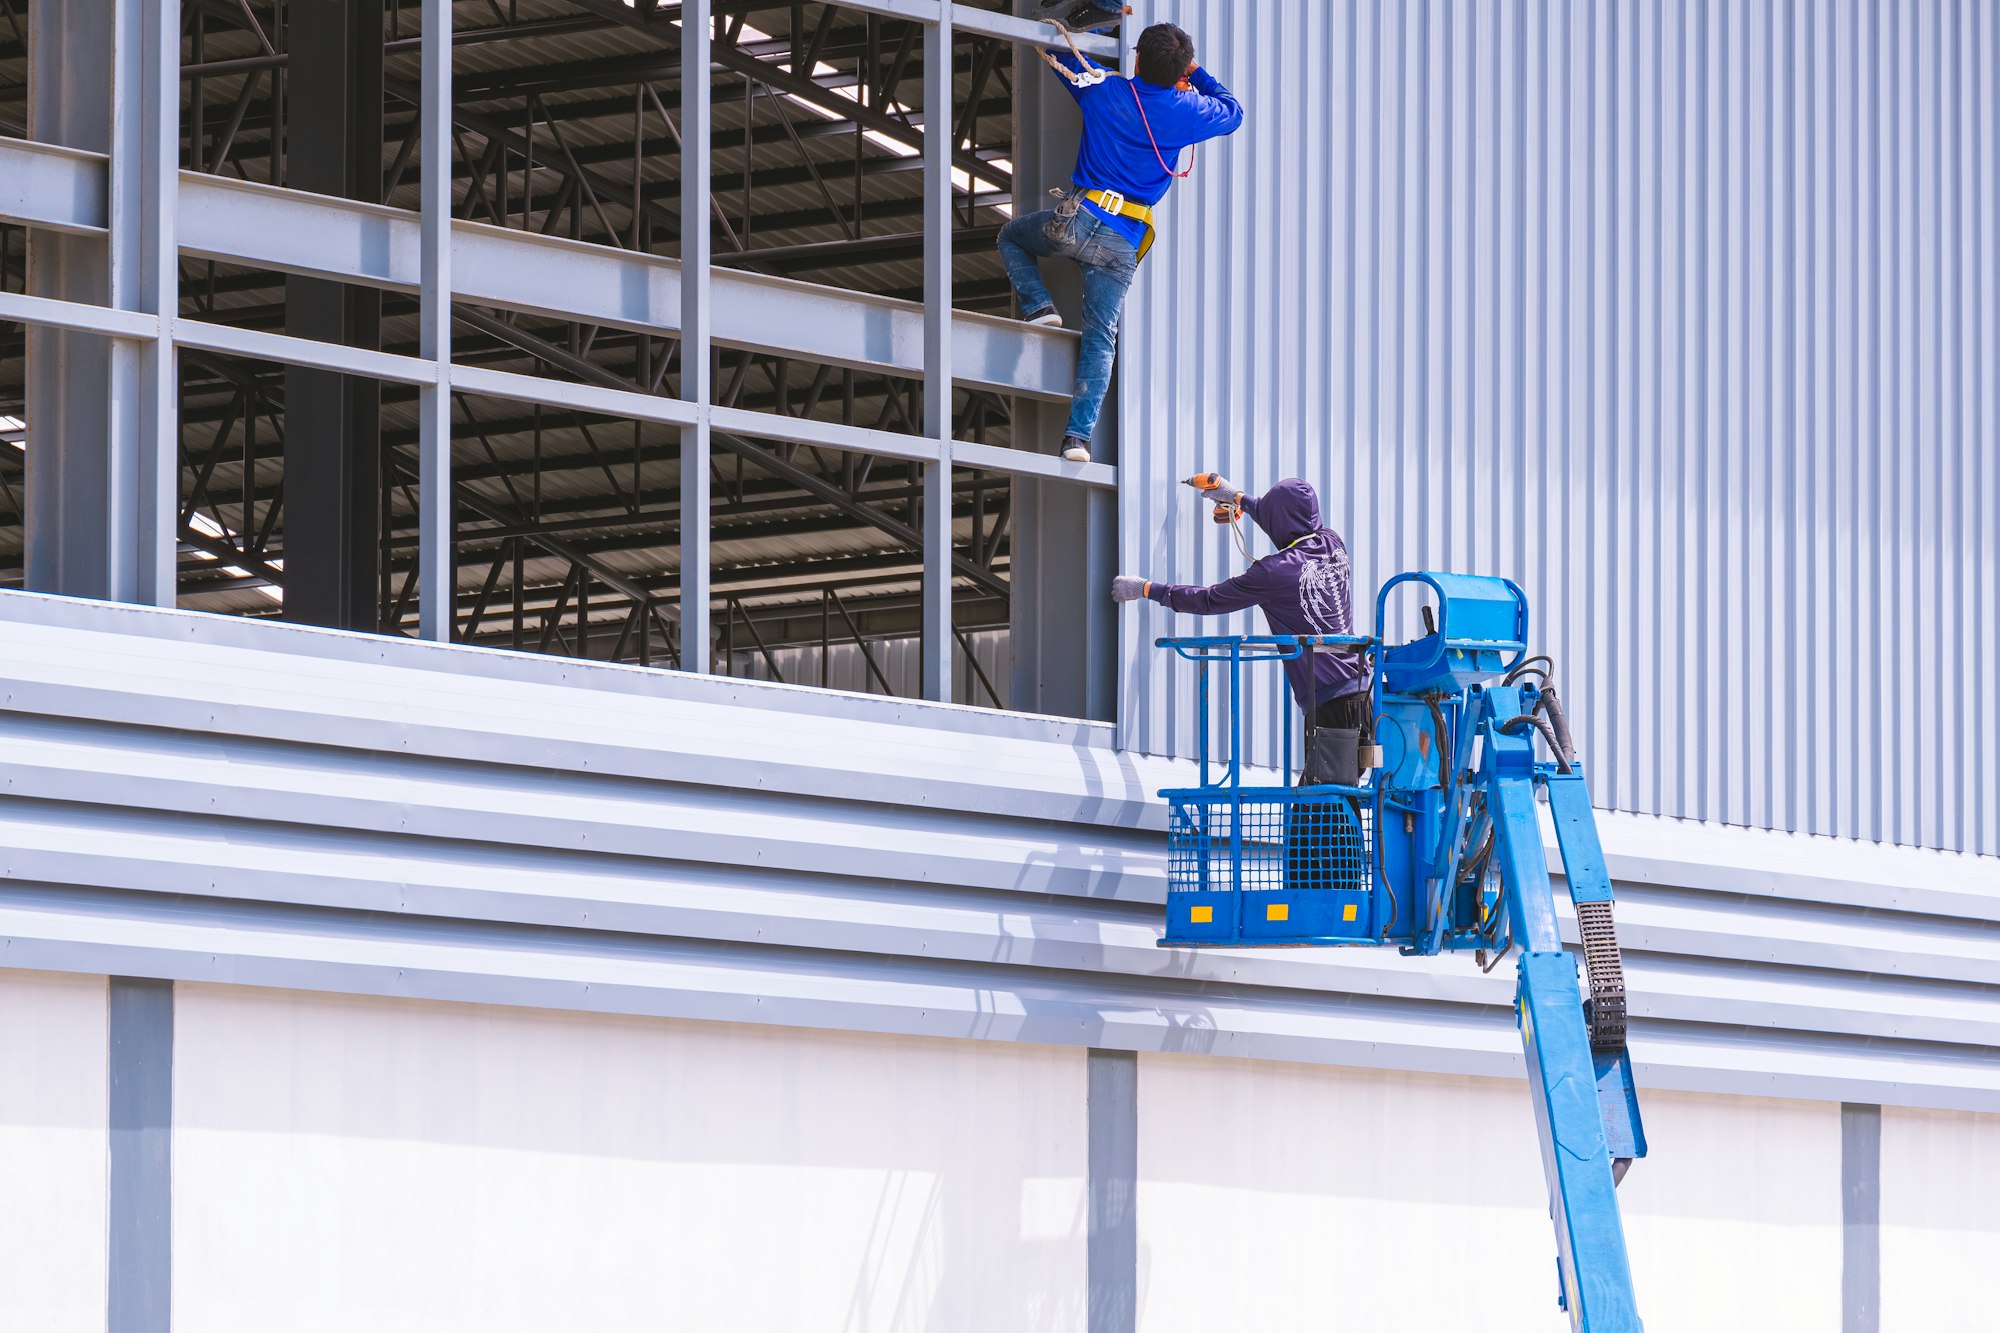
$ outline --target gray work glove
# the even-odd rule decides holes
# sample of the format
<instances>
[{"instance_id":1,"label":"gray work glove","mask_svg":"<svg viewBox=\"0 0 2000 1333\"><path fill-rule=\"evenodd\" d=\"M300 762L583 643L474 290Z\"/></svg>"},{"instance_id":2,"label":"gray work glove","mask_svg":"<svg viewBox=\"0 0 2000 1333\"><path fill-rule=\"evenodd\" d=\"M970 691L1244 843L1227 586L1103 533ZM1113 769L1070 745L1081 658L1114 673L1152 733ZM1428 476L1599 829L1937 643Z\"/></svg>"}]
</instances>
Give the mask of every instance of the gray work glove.
<instances>
[{"instance_id":1,"label":"gray work glove","mask_svg":"<svg viewBox=\"0 0 2000 1333\"><path fill-rule=\"evenodd\" d=\"M1185 480L1183 484L1187 485L1206 497L1220 503L1234 502L1244 493L1225 477L1218 473L1200 473Z\"/></svg>"},{"instance_id":2,"label":"gray work glove","mask_svg":"<svg viewBox=\"0 0 2000 1333\"><path fill-rule=\"evenodd\" d=\"M1119 575L1114 578L1112 589L1112 597L1115 602L1122 603L1140 599L1146 596L1150 585L1148 580L1133 576Z\"/></svg>"}]
</instances>

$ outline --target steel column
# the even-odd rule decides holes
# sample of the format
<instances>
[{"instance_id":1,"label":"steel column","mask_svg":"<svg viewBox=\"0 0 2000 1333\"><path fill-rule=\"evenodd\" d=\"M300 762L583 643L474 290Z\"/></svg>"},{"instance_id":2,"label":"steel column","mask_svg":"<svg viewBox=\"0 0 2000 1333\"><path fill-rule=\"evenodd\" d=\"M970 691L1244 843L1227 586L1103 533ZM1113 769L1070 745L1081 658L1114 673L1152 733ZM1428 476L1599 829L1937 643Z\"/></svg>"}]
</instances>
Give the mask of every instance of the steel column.
<instances>
[{"instance_id":1,"label":"steel column","mask_svg":"<svg viewBox=\"0 0 2000 1333\"><path fill-rule=\"evenodd\" d=\"M106 1322L107 1333L168 1333L171 1328L172 1230L172 1080L175 984L169 980L113 976L108 981L108 1284Z\"/></svg>"},{"instance_id":2,"label":"steel column","mask_svg":"<svg viewBox=\"0 0 2000 1333\"><path fill-rule=\"evenodd\" d=\"M419 518L418 585L420 637L438 642L452 638L455 617L451 466L451 155L452 91L451 0L423 0L421 54L421 241L420 354L437 368L437 380L419 386Z\"/></svg>"},{"instance_id":3,"label":"steel column","mask_svg":"<svg viewBox=\"0 0 2000 1333\"><path fill-rule=\"evenodd\" d=\"M27 485L26 586L32 590L117 600L138 600L134 543L139 526L136 498L136 385L117 385L111 340L91 333L29 324L26 331ZM71 0L37 7L30 49L28 131L34 139L98 153L111 152L117 0ZM28 236L28 295L101 307L113 305L111 248L107 236L33 232ZM127 245L137 246L137 193L107 190L109 230Z\"/></svg>"},{"instance_id":4,"label":"steel column","mask_svg":"<svg viewBox=\"0 0 2000 1333\"><path fill-rule=\"evenodd\" d=\"M1842 1333L1879 1333L1881 1322L1880 1188L1882 1109L1880 1105L1844 1103L1841 1108L1841 1155L1843 1214Z\"/></svg>"},{"instance_id":5,"label":"steel column","mask_svg":"<svg viewBox=\"0 0 2000 1333\"><path fill-rule=\"evenodd\" d=\"M924 698L941 701L951 700L953 514L951 500L953 375L952 356L952 167L954 90L951 9L944 5L939 19L924 28L924 329L925 333L924 430L940 451L937 461L924 465L922 688Z\"/></svg>"},{"instance_id":6,"label":"steel column","mask_svg":"<svg viewBox=\"0 0 2000 1333\"><path fill-rule=\"evenodd\" d=\"M1086 1248L1087 1292L1086 1333L1131 1333L1136 1328L1138 1257L1136 1193L1138 1142L1138 1058L1135 1052L1094 1049L1087 1051L1087 1163L1089 1195Z\"/></svg>"},{"instance_id":7,"label":"steel column","mask_svg":"<svg viewBox=\"0 0 2000 1333\"><path fill-rule=\"evenodd\" d=\"M175 206L179 171L180 0L119 0L119 50L115 55L115 96L113 109L112 206L113 298L115 305L172 320L178 307L178 259ZM160 606L175 605L178 544L179 370L170 328L162 326L161 337L113 345L112 360L117 381L133 380L135 519L133 600Z\"/></svg>"},{"instance_id":8,"label":"steel column","mask_svg":"<svg viewBox=\"0 0 2000 1333\"><path fill-rule=\"evenodd\" d=\"M711 275L712 215L710 208L711 154L711 58L714 34L710 0L685 0L681 8L681 174L680 355L682 396L694 406L695 422L681 431L680 660L681 669L705 674L712 666L710 647L712 439L710 417L713 382Z\"/></svg>"},{"instance_id":9,"label":"steel column","mask_svg":"<svg viewBox=\"0 0 2000 1333\"><path fill-rule=\"evenodd\" d=\"M1016 710L1109 720L1116 712L1116 610L1106 593L1115 570L1115 499L1071 484L1016 477L1013 487L1011 638L1015 659L1010 704ZM1037 62L1018 70L1016 93L1015 193L1017 216L1034 210L1047 188L1067 183L1081 133L1081 120L1074 101ZM1062 432L1069 405L1017 396L1014 401L1015 448L1044 454L1052 472L1075 476L1076 468L1048 456ZM1044 276L1068 327L1081 325L1081 280L1072 264L1047 265ZM1113 461L1117 450L1116 413L1106 411L1093 446L1100 460ZM1016 10L1033 9L1033 0L1016 0Z\"/></svg>"},{"instance_id":10,"label":"steel column","mask_svg":"<svg viewBox=\"0 0 2000 1333\"><path fill-rule=\"evenodd\" d=\"M285 618L303 623L372 630L378 625L378 550L381 467L379 384L297 365L285 373ZM383 0L317 0L289 7L289 57L282 100L311 112L290 119L285 128L284 181L291 189L375 203L381 192ZM313 278L287 277L285 330L294 337L364 349L380 347L381 295L359 286Z\"/></svg>"}]
</instances>

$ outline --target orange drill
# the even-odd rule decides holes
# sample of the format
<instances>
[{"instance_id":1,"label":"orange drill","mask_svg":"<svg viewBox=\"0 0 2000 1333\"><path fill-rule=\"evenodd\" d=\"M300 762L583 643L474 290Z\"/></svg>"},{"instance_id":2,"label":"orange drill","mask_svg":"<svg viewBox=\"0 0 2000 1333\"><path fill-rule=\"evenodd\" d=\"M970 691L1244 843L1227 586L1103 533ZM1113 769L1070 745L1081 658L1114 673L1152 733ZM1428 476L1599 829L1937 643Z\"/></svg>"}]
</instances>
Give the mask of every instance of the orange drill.
<instances>
[{"instance_id":1,"label":"orange drill","mask_svg":"<svg viewBox=\"0 0 2000 1333\"><path fill-rule=\"evenodd\" d=\"M1241 492L1233 490L1219 473L1205 472L1186 479L1185 484L1200 492L1207 493L1230 488L1229 496L1217 502L1212 511L1212 521L1219 525L1235 523L1241 517Z\"/></svg>"}]
</instances>

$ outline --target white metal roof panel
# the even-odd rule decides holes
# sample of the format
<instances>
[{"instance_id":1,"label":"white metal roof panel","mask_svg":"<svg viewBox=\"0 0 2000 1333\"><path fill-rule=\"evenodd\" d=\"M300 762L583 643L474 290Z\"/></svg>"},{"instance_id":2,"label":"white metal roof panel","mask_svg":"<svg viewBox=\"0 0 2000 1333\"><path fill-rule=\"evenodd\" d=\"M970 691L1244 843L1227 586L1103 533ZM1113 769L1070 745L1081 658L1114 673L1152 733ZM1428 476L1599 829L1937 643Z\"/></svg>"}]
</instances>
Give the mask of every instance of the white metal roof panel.
<instances>
[{"instance_id":1,"label":"white metal roof panel","mask_svg":"<svg viewBox=\"0 0 2000 1333\"><path fill-rule=\"evenodd\" d=\"M1180 763L1117 752L1106 726L11 593L0 604L0 945L14 965L626 1012L1487 1073L1517 1068L1507 970L1358 950L1168 951L1153 947L1165 871L1157 788L1186 778ZM1603 839L1619 888L1641 1078L1650 1085L1963 1107L2000 1107L2000 861L1604 814Z\"/></svg>"}]
</instances>

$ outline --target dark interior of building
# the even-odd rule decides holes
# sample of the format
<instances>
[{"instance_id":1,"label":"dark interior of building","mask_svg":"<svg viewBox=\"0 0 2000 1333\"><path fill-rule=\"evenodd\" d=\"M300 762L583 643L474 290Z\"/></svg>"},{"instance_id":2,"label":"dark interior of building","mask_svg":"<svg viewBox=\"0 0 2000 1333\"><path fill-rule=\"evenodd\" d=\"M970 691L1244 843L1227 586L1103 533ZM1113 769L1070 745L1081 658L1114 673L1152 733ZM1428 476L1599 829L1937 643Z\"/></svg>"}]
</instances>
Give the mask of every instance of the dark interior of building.
<instances>
[{"instance_id":1,"label":"dark interior of building","mask_svg":"<svg viewBox=\"0 0 2000 1333\"><path fill-rule=\"evenodd\" d=\"M370 631L415 632L417 389L187 349L181 353L181 606ZM716 266L896 298L922 299L921 25L830 4L717 2L711 105L712 235ZM673 427L456 394L452 405L457 638L468 642L655 666L679 666L680 437ZM676 257L681 169L678 5L618 0L458 0L454 17L453 192L457 219ZM919 466L900 459L717 433L712 476L714 669L818 685L847 670L862 690L908 692L888 658L917 629L922 573ZM182 169L408 209L418 208L416 5L392 0L184 0L181 132ZM1017 46L964 32L954 41L954 303L959 310L1011 313L994 237L1013 211ZM416 296L182 257L181 310L188 317L395 352L417 345ZM453 305L456 362L673 396L682 392L678 340L459 303ZM965 703L1004 705L1017 482L963 467L954 471L954 624ZM893 432L921 432L921 382L721 347L712 364L714 403ZM0 325L0 587L23 585L24 452L32 447L21 325ZM29 45L42 0L0 0L0 135L30 136ZM1005 396L959 384L952 403L956 438L1008 446L1019 406ZM0 225L0 289L25 290L28 232Z\"/></svg>"}]
</instances>

